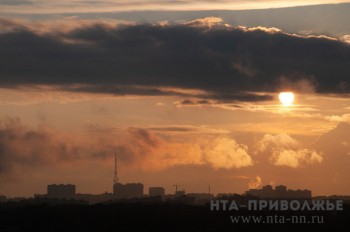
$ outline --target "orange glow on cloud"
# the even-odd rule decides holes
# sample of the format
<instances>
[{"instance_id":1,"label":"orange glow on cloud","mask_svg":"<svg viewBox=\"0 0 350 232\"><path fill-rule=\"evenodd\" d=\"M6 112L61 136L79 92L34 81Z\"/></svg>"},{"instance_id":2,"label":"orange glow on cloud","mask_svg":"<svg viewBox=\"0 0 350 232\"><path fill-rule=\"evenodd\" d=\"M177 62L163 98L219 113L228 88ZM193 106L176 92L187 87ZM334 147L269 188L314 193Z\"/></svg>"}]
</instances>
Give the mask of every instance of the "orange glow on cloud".
<instances>
[{"instance_id":1,"label":"orange glow on cloud","mask_svg":"<svg viewBox=\"0 0 350 232\"><path fill-rule=\"evenodd\" d=\"M99 4L75 0L64 1L60 0L49 1L45 0L40 0L38 1L33 1L33 4L2 5L0 9L0 12L25 13L68 13L99 12L124 11L147 10L211 10L215 9L219 10L223 9L227 10L230 9L234 10L251 9L260 9L310 5L315 4L336 3L347 2L347 0L332 0L288 1L262 0L260 1L246 0L241 1L229 0L222 0L209 2L207 1L195 1L191 0L178 2L166 1L160 1L162 0L154 1L147 0L141 1L118 1L108 0L99 2Z\"/></svg>"}]
</instances>

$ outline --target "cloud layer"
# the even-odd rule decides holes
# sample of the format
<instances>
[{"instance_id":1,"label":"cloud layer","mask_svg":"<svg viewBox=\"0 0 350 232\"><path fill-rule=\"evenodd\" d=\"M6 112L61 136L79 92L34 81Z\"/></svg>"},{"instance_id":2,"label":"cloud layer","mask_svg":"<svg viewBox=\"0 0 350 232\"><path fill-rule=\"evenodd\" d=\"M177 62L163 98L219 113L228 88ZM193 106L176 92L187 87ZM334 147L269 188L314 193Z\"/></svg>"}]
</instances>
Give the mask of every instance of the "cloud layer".
<instances>
[{"instance_id":1,"label":"cloud layer","mask_svg":"<svg viewBox=\"0 0 350 232\"><path fill-rule=\"evenodd\" d=\"M348 81L350 60L350 46L343 42L323 37L306 37L287 34L273 28L255 28L233 27L224 24L214 17L204 20L198 20L190 23L171 26L149 25L120 25L102 22L75 22L76 26L67 31L62 28L46 29L31 26L27 23L16 22L2 19L0 23L0 87L17 87L25 85L49 85L60 90L121 95L129 94L138 95L179 95L179 93L168 91L164 87L193 89L205 91L203 94L182 94L181 96L189 98L214 99L221 101L261 101L273 99L269 94L255 94L255 92L272 92L284 89L293 89L297 91L312 90L321 93L348 93L350 89Z\"/></svg>"},{"instance_id":2,"label":"cloud layer","mask_svg":"<svg viewBox=\"0 0 350 232\"><path fill-rule=\"evenodd\" d=\"M256 166L265 159L271 163L263 162L268 166L274 165L296 168L323 162L322 154L302 146L298 141L288 135L265 135L256 145L257 154L268 153L268 156L252 156L247 145L238 142L228 134L215 134L201 135L185 132L179 136L168 136L162 133L157 133L152 130L141 128L109 129L94 126L88 127L84 134L67 134L54 129L42 126L35 128L25 127L18 118L9 118L0 122L0 174L10 173L18 167L26 167L31 168L68 163L91 161L103 161L112 162L114 153L114 144L116 145L119 159L126 166L147 171L158 171L181 165L205 165L217 169L237 169Z\"/></svg>"},{"instance_id":3,"label":"cloud layer","mask_svg":"<svg viewBox=\"0 0 350 232\"><path fill-rule=\"evenodd\" d=\"M263 152L267 151L271 154L269 158L271 163L277 166L285 166L295 168L306 165L310 164L314 164L321 163L323 159L322 154L312 149L305 148L296 140L288 135L284 134L274 135L266 134L259 142L257 146L258 152Z\"/></svg>"},{"instance_id":4,"label":"cloud layer","mask_svg":"<svg viewBox=\"0 0 350 232\"><path fill-rule=\"evenodd\" d=\"M118 156L123 165L133 168L149 171L163 170L178 165L207 165L216 169L233 169L247 167L253 165L247 146L238 143L233 139L225 135L217 135L213 138L201 137L192 141L178 141L168 138L162 136L149 130L140 128L131 128L115 130L90 126L84 134L66 134L48 127L29 128L22 124L19 118L9 118L0 122L0 176L5 175L14 171L18 168L30 168L43 167L52 165L81 163L87 161L98 161L108 160L112 163L114 152L114 146L111 144L116 144Z\"/></svg>"},{"instance_id":5,"label":"cloud layer","mask_svg":"<svg viewBox=\"0 0 350 232\"><path fill-rule=\"evenodd\" d=\"M23 124L19 118L7 118L7 119L0 121L0 175L4 174L11 173L17 168L31 168L44 167L48 165L55 165L67 163L75 164L75 161L94 160L103 160L109 157L110 150L111 148L109 139L105 137L99 136L99 138L89 139L90 134L87 136L76 137L45 126L39 126L36 128L30 128Z\"/></svg>"}]
</instances>

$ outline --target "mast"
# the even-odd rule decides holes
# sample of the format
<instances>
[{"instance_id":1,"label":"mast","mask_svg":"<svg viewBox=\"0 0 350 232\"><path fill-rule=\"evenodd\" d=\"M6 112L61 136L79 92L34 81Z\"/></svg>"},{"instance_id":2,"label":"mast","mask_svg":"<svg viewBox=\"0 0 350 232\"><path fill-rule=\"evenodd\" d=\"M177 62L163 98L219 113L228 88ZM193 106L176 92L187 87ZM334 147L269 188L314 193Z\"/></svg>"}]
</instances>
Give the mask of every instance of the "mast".
<instances>
[{"instance_id":1,"label":"mast","mask_svg":"<svg viewBox=\"0 0 350 232\"><path fill-rule=\"evenodd\" d=\"M117 147L115 147L115 161L114 174L113 183L114 185L118 183L118 179L117 166Z\"/></svg>"}]
</instances>

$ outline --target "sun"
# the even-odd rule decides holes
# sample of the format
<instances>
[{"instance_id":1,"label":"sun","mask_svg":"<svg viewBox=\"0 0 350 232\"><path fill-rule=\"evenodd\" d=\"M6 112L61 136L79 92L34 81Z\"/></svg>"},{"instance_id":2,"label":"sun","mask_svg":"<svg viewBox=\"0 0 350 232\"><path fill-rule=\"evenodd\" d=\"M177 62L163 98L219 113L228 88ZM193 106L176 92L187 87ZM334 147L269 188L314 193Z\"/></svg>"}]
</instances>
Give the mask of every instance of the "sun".
<instances>
[{"instance_id":1,"label":"sun","mask_svg":"<svg viewBox=\"0 0 350 232\"><path fill-rule=\"evenodd\" d=\"M289 106L293 104L294 98L294 94L291 92L281 92L279 95L279 99L281 103L285 106Z\"/></svg>"}]
</instances>

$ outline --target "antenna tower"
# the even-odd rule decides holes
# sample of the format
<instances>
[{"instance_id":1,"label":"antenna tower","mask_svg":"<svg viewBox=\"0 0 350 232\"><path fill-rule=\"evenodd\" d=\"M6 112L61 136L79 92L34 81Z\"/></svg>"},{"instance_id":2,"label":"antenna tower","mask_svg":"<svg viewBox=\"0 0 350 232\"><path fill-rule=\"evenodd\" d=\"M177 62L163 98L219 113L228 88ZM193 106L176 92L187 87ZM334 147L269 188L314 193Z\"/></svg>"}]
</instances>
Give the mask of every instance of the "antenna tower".
<instances>
[{"instance_id":1,"label":"antenna tower","mask_svg":"<svg viewBox=\"0 0 350 232\"><path fill-rule=\"evenodd\" d=\"M114 174L113 183L114 185L118 183L118 179L117 166L117 149L115 146L115 161Z\"/></svg>"}]
</instances>

